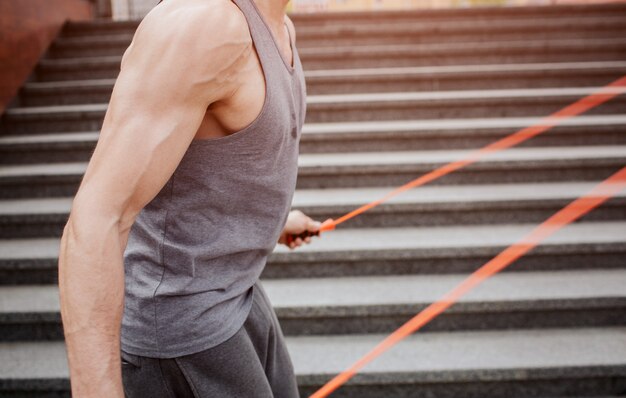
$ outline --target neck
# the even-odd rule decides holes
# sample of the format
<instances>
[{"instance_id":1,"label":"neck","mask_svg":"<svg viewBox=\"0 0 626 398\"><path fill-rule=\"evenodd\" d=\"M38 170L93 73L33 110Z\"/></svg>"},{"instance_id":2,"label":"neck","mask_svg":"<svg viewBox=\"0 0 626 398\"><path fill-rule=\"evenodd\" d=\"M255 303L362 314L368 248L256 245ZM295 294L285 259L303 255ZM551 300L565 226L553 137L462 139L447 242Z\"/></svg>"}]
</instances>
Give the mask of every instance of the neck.
<instances>
[{"instance_id":1,"label":"neck","mask_svg":"<svg viewBox=\"0 0 626 398\"><path fill-rule=\"evenodd\" d=\"M274 27L281 30L285 19L286 11L285 13L286 6L289 0L252 0L256 5L260 11L263 15L265 20Z\"/></svg>"}]
</instances>

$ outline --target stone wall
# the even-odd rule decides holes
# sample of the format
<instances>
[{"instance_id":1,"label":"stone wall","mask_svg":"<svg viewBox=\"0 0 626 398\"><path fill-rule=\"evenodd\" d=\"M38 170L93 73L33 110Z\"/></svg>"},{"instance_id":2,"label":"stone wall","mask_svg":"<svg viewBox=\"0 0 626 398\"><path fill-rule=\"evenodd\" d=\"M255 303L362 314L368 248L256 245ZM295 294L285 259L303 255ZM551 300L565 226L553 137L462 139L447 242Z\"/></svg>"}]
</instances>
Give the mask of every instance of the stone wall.
<instances>
[{"instance_id":1,"label":"stone wall","mask_svg":"<svg viewBox=\"0 0 626 398\"><path fill-rule=\"evenodd\" d=\"M52 41L56 37L65 20L84 20L93 18L94 8L92 1L86 0L0 0L0 113L2 113L11 100L16 94Z\"/></svg>"}]
</instances>

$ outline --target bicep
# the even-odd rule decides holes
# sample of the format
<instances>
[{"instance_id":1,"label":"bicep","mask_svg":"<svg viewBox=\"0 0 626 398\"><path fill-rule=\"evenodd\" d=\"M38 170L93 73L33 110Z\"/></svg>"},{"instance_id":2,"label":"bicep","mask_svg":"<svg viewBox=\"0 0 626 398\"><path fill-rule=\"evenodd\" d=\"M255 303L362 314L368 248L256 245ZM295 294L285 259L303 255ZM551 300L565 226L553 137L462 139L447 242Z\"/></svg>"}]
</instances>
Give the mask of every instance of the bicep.
<instances>
[{"instance_id":1,"label":"bicep","mask_svg":"<svg viewBox=\"0 0 626 398\"><path fill-rule=\"evenodd\" d=\"M89 163L74 203L96 211L125 218L129 221L161 190L178 165L199 127L210 104L228 96L237 81L236 77L251 55L251 41L241 16L206 7L203 14L192 8L165 16L154 15L144 18L124 56L119 75L115 83L98 142ZM199 34L212 40L197 40Z\"/></svg>"},{"instance_id":2,"label":"bicep","mask_svg":"<svg viewBox=\"0 0 626 398\"><path fill-rule=\"evenodd\" d=\"M198 85L198 73L175 57L175 51L162 55L157 63L148 50L142 55L136 49L125 54L124 63L117 78L105 116L98 142L90 160L77 196L93 210L124 217L131 218L160 191L175 170L201 123L211 99L210 86Z\"/></svg>"}]
</instances>

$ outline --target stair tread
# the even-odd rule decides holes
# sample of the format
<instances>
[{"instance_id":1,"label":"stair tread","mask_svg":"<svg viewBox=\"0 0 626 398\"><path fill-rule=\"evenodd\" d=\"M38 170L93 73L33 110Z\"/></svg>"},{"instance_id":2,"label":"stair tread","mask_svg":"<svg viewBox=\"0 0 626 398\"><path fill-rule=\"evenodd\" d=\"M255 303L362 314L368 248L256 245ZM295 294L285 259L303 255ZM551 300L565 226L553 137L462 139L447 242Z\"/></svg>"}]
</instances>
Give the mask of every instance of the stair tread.
<instances>
[{"instance_id":1,"label":"stair tread","mask_svg":"<svg viewBox=\"0 0 626 398\"><path fill-rule=\"evenodd\" d=\"M612 46L620 46L626 44L626 39L622 38L584 39L577 38L572 39L511 40L503 41L456 43L397 44L389 45L369 45L303 48L300 52L302 57L319 56L344 56L348 54L354 55L359 54L371 56L377 53L385 54L392 53L423 53L431 52L439 54L460 51L478 50L485 51L496 51L503 50L509 52L513 50L540 50L544 51L557 49L606 48ZM72 58L44 59L40 61L40 66L51 66L64 67L95 65L119 64L122 55L99 56Z\"/></svg>"},{"instance_id":2,"label":"stair tread","mask_svg":"<svg viewBox=\"0 0 626 398\"><path fill-rule=\"evenodd\" d=\"M8 145L37 144L52 143L91 142L95 143L99 136L99 132L74 132L70 133L51 133L41 134L7 135L0 137L0 145L4 146Z\"/></svg>"},{"instance_id":3,"label":"stair tread","mask_svg":"<svg viewBox=\"0 0 626 398\"><path fill-rule=\"evenodd\" d=\"M448 119L400 120L357 122L313 123L304 124L302 132L305 136L310 135L351 134L384 133L446 131L466 134L473 129L492 130L511 128L523 128L541 122L544 117L504 117L500 118L470 118ZM31 134L9 135L0 136L0 145L10 145L73 142L96 142L100 132L86 132ZM580 127L617 126L626 125L626 114L615 114L611 115L583 115L561 121L558 126Z\"/></svg>"},{"instance_id":4,"label":"stair tread","mask_svg":"<svg viewBox=\"0 0 626 398\"><path fill-rule=\"evenodd\" d=\"M331 278L283 279L265 280L264 285L272 302L277 308L353 306L406 304L426 304L436 300L468 276L467 275L436 275L368 276ZM575 271L508 273L497 275L460 300L460 302L511 302L515 301L593 299L599 297L626 298L626 270L580 270Z\"/></svg>"},{"instance_id":5,"label":"stair tread","mask_svg":"<svg viewBox=\"0 0 626 398\"><path fill-rule=\"evenodd\" d=\"M360 76L364 77L371 76L403 74L401 73L420 75L420 74L429 75L435 74L458 73L462 74L482 72L509 72L532 71L563 70L579 70L609 68L622 68L626 66L626 61L592 61L588 62L562 62L540 63L485 64L423 66L403 67L391 67L369 68L313 70L304 73L308 77L351 76Z\"/></svg>"},{"instance_id":6,"label":"stair tread","mask_svg":"<svg viewBox=\"0 0 626 398\"><path fill-rule=\"evenodd\" d=\"M312 243L297 249L301 252L358 251L369 252L383 250L402 250L417 249L428 250L459 247L466 249L493 246L508 246L524 236L536 227L536 224L507 224L503 225L473 225L430 227L388 228L383 229L375 228L341 229L328 233L328 238L314 239ZM618 221L608 221L606 222L587 222L571 224L565 227L543 241L542 245L577 244L592 244L626 242L626 222ZM287 252L289 249L277 245L275 252Z\"/></svg>"},{"instance_id":7,"label":"stair tread","mask_svg":"<svg viewBox=\"0 0 626 398\"><path fill-rule=\"evenodd\" d=\"M430 101L445 100L480 99L495 98L502 99L525 98L568 97L576 97L583 96L598 92L607 93L626 93L626 87L569 87L567 88L531 88L476 90L454 90L423 92L398 92L314 95L308 95L307 100L307 105L331 104L385 103ZM20 115L34 115L57 114L77 112L107 111L108 103L94 104L53 105L11 108L6 111L7 116Z\"/></svg>"},{"instance_id":8,"label":"stair tread","mask_svg":"<svg viewBox=\"0 0 626 398\"><path fill-rule=\"evenodd\" d=\"M305 71L305 78L332 77L364 78L378 76L396 76L400 74L415 75L451 74L453 73L464 74L491 72L511 72L569 70L574 71L610 68L621 69L626 68L626 61L592 61L588 62L570 62L511 64L457 65L428 66L414 67L392 67L345 69L311 70ZM51 89L60 88L64 89L71 88L113 86L115 79L87 79L85 80L30 82L25 83L24 88L29 89Z\"/></svg>"},{"instance_id":9,"label":"stair tread","mask_svg":"<svg viewBox=\"0 0 626 398\"><path fill-rule=\"evenodd\" d=\"M311 105L326 103L344 103L377 102L418 101L448 100L457 99L510 98L519 98L584 96L599 91L607 93L625 93L626 89L622 87L609 87L605 88L595 87L569 87L565 88L527 88L505 89L459 90L452 90L425 92L368 93L346 94L314 95L310 95L307 99L307 103Z\"/></svg>"},{"instance_id":10,"label":"stair tread","mask_svg":"<svg viewBox=\"0 0 626 398\"><path fill-rule=\"evenodd\" d=\"M362 168L401 165L430 165L466 159L474 150L458 150L395 151L387 152L341 153L309 154L302 154L299 158L299 168L330 167L340 167L349 166ZM478 163L528 161L551 161L597 159L618 159L626 156L626 145L597 145L599 146L545 147L513 148L503 151L486 154ZM0 178L15 177L64 175L82 175L86 169L87 162L50 163L0 166Z\"/></svg>"},{"instance_id":11,"label":"stair tread","mask_svg":"<svg viewBox=\"0 0 626 398\"><path fill-rule=\"evenodd\" d=\"M436 205L449 203L461 205L465 204L491 202L522 203L532 201L555 200L572 200L587 192L598 184L591 182L550 182L548 183L523 183L433 186L426 186L410 190L390 199L387 203L392 204L423 204ZM356 206L376 200L390 192L390 188L346 188L330 189L303 189L295 191L291 207L313 207ZM72 203L72 197L55 197L53 198L39 198L0 200L0 216L15 215L25 215L68 214ZM617 193L615 197L626 198L626 189Z\"/></svg>"},{"instance_id":12,"label":"stair tread","mask_svg":"<svg viewBox=\"0 0 626 398\"><path fill-rule=\"evenodd\" d=\"M510 245L535 228L537 224L500 224L496 225L473 225L429 227L339 229L328 233L328 238L313 239L312 243L301 247L291 254L355 251L370 253L382 250L429 250L461 248L469 252L473 248ZM626 243L626 221L605 221L603 222L581 222L568 225L544 241L541 245L568 245ZM58 254L60 240L56 238L29 238L25 239L10 239L0 240L0 260L55 258ZM288 253L290 249L277 244L273 253Z\"/></svg>"},{"instance_id":13,"label":"stair tread","mask_svg":"<svg viewBox=\"0 0 626 398\"><path fill-rule=\"evenodd\" d=\"M464 159L476 150L470 149L468 150L444 150L410 151L367 153L342 153L304 154L300 156L300 167L331 166L375 166L409 164L416 165L420 164L445 163ZM485 155L479 162L526 161L559 160L600 158L618 158L626 156L626 146L616 145L610 146L550 147L514 148Z\"/></svg>"},{"instance_id":14,"label":"stair tread","mask_svg":"<svg viewBox=\"0 0 626 398\"><path fill-rule=\"evenodd\" d=\"M547 372L556 372L564 375L590 372L584 368L615 367L622 371L626 363L626 327L610 328L548 329L414 334L362 369L361 375L373 377L396 373L396 380L406 378L439 381L512 378L525 379L529 374L520 370ZM286 340L297 376L318 375L329 375L342 371L380 342L386 336L373 334L367 335L325 336L309 336L287 337ZM0 379L22 380L68 378L65 345L61 342L11 342L0 344Z\"/></svg>"},{"instance_id":15,"label":"stair tread","mask_svg":"<svg viewBox=\"0 0 626 398\"><path fill-rule=\"evenodd\" d=\"M303 134L310 133L322 134L327 133L342 133L398 131L423 131L434 130L439 131L469 129L475 128L486 129L517 128L523 128L541 122L545 117L495 117L491 118L469 118L447 119L401 120L358 122L318 123L304 124ZM626 122L626 115L615 114L611 115L583 115L561 121L558 126L587 126L620 125Z\"/></svg>"},{"instance_id":16,"label":"stair tread","mask_svg":"<svg viewBox=\"0 0 626 398\"><path fill-rule=\"evenodd\" d=\"M506 201L507 203L529 201L563 199L573 199L587 192L597 184L585 182L557 182L551 183L488 184L474 185L427 186L410 190L390 199L387 203L391 204L395 203L410 204L425 203L432 204L485 202ZM357 205L367 203L380 198L389 193L390 188L347 188L345 189L319 189L297 190L294 196L294 206L320 206ZM626 190L617 193L616 197L626 197ZM2 214L2 202L0 202L0 214Z\"/></svg>"},{"instance_id":17,"label":"stair tread","mask_svg":"<svg viewBox=\"0 0 626 398\"><path fill-rule=\"evenodd\" d=\"M471 8L422 8L394 10L355 10L335 11L328 13L311 13L301 12L291 13L291 18L299 25L315 24L319 22L330 23L348 20L357 22L362 21L380 23L380 18L388 18L399 19L410 18L418 23L435 19L441 22L450 21L463 21L469 18L475 19L486 18L490 19L510 17L514 18L535 17L539 18L549 16L553 18L568 17L573 15L581 17L612 15L625 9L621 2L593 3L584 3L568 4L563 3L552 4L549 8L542 4L528 5L520 7L507 7L491 6ZM69 21L68 26L71 30L90 28L108 28L125 27L136 29L141 19L120 20L104 19L97 19L92 21Z\"/></svg>"},{"instance_id":18,"label":"stair tread","mask_svg":"<svg viewBox=\"0 0 626 398\"><path fill-rule=\"evenodd\" d=\"M280 312L291 308L296 315L303 311L312 316L321 316L334 307L345 307L352 308L376 306L426 305L440 298L448 291L466 278L466 274L446 275L365 276L333 278L301 278L264 280L263 285L274 307ZM528 272L499 274L486 281L479 287L462 298L459 303L479 303L484 310L489 310L489 304L514 304L524 302L545 308L545 304L538 305L536 301L569 301L584 300L587 306L595 299L608 300L613 299L626 302L626 269L608 270L598 269L593 270ZM0 286L0 314L51 312L59 313L58 289L57 285L27 285L23 286ZM391 306L387 312L398 311Z\"/></svg>"},{"instance_id":19,"label":"stair tread","mask_svg":"<svg viewBox=\"0 0 626 398\"><path fill-rule=\"evenodd\" d=\"M0 166L0 177L11 177L43 175L49 176L50 175L81 175L86 171L87 162L73 162L69 163L60 163L48 164L50 163L21 165Z\"/></svg>"},{"instance_id":20,"label":"stair tread","mask_svg":"<svg viewBox=\"0 0 626 398\"><path fill-rule=\"evenodd\" d=\"M556 48L579 48L583 45L596 46L603 48L613 45L622 45L626 44L626 39L619 37L614 38L592 39L582 39L578 38L574 39L548 39L514 40L478 42L450 43L393 44L394 45L369 45L347 46L325 47L311 47L302 49L301 53L307 56L324 55L338 55L347 53L352 54L369 54L377 52L385 53L390 52L427 52L432 51L438 53L446 53L458 50L467 50L471 49L480 50L490 50L494 51L503 50L507 51L514 50L530 50L539 49L544 50Z\"/></svg>"},{"instance_id":21,"label":"stair tread","mask_svg":"<svg viewBox=\"0 0 626 398\"><path fill-rule=\"evenodd\" d=\"M626 328L582 328L575 330L522 330L502 332L468 332L413 335L364 368L364 372L438 372L472 370L487 370L538 369L562 367L626 365ZM383 336L376 335L328 336L304 336L287 339L297 373L304 374L315 374L341 371L380 342Z\"/></svg>"},{"instance_id":22,"label":"stair tread","mask_svg":"<svg viewBox=\"0 0 626 398\"><path fill-rule=\"evenodd\" d=\"M624 16L580 16L574 17L568 15L558 18L544 16L509 19L498 19L488 24L483 20L429 21L423 21L417 25L412 21L399 21L384 20L377 24L360 24L327 26L325 30L331 34L345 33L362 35L387 34L399 31L419 32L430 33L434 28L439 34L455 33L462 29L464 33L468 30L476 30L480 31L506 28L512 30L531 27L550 28L554 31L557 27L562 29L580 26L587 26L591 23L593 27L617 24L624 22ZM126 32L120 33L114 32L83 37L61 37L58 42L83 43L93 43L95 38L102 40L129 40L133 37ZM305 37L312 32L317 36L321 35L317 26L298 26L299 37Z\"/></svg>"}]
</instances>

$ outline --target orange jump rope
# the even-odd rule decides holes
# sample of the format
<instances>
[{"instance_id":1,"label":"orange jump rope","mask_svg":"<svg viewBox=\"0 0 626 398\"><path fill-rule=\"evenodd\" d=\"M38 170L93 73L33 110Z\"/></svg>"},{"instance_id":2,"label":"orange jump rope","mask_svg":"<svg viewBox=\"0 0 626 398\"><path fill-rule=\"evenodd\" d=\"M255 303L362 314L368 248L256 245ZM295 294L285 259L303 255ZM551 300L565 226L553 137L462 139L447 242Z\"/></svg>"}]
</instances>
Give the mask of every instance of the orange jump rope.
<instances>
[{"instance_id":1,"label":"orange jump rope","mask_svg":"<svg viewBox=\"0 0 626 398\"><path fill-rule=\"evenodd\" d=\"M494 275L528 252L549 236L592 210L619 192L626 187L626 166L598 185L588 193L577 199L536 227L531 233L507 248L481 267L441 299L433 303L390 335L348 369L339 374L309 398L322 398L327 396L345 383L367 364L409 335L422 327L455 303L461 297L486 279ZM385 202L403 192L423 185L483 159L486 155L507 149L549 130L563 121L581 114L610 100L620 94L626 93L626 75L589 95L542 119L539 123L520 130L469 154L466 158L446 164L390 192L382 198L362 206L335 220L331 219L325 220L318 232L305 232L299 235L290 235L290 239L318 235L322 232L334 230L336 226Z\"/></svg>"},{"instance_id":2,"label":"orange jump rope","mask_svg":"<svg viewBox=\"0 0 626 398\"><path fill-rule=\"evenodd\" d=\"M322 225L319 232L334 230L336 226L352 218L385 202L403 192L423 185L453 172L480 160L489 154L501 151L517 145L546 131L556 126L561 122L579 115L612 99L617 96L626 92L626 75L599 89L595 92L544 118L536 124L522 129L469 154L466 158L446 164L390 192L382 198L362 206L336 219L328 219ZM304 237L314 235L305 233L296 236Z\"/></svg>"},{"instance_id":3,"label":"orange jump rope","mask_svg":"<svg viewBox=\"0 0 626 398\"><path fill-rule=\"evenodd\" d=\"M538 226L522 239L507 248L481 267L439 300L430 305L395 331L349 368L335 377L309 398L322 398L327 396L346 382L367 364L412 333L418 330L455 303L464 295L485 280L499 272L532 249L545 239L559 230L595 208L622 190L626 188L626 166L593 188L590 192L567 205Z\"/></svg>"}]
</instances>

